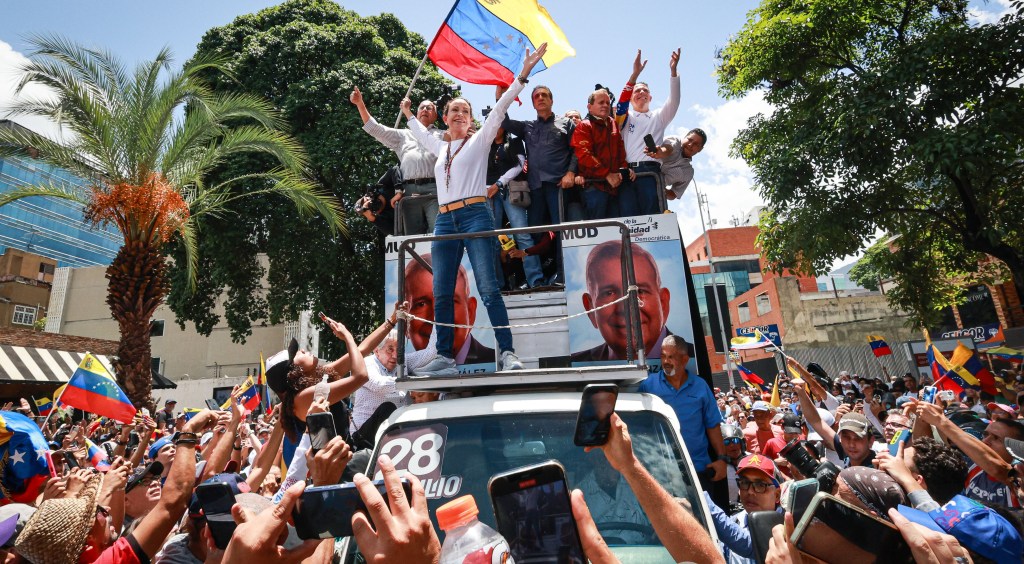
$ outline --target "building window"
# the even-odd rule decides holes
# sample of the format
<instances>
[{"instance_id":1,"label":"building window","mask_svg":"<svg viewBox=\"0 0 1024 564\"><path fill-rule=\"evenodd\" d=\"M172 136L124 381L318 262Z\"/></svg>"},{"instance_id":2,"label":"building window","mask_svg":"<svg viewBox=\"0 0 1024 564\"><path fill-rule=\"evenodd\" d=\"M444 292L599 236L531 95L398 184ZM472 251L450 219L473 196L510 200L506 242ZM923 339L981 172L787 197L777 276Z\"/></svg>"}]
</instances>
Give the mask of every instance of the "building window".
<instances>
[{"instance_id":1,"label":"building window","mask_svg":"<svg viewBox=\"0 0 1024 564\"><path fill-rule=\"evenodd\" d=\"M151 357L151 368L152 372L160 373L161 361L160 357Z\"/></svg>"},{"instance_id":2,"label":"building window","mask_svg":"<svg viewBox=\"0 0 1024 564\"><path fill-rule=\"evenodd\" d=\"M771 304L769 296L765 293L757 295L755 299L757 310L759 316L763 315L771 311Z\"/></svg>"},{"instance_id":3,"label":"building window","mask_svg":"<svg viewBox=\"0 0 1024 564\"><path fill-rule=\"evenodd\" d=\"M738 305L738 317L740 323L744 323L750 321L750 310L749 306L747 302L743 302Z\"/></svg>"},{"instance_id":4,"label":"building window","mask_svg":"<svg viewBox=\"0 0 1024 564\"><path fill-rule=\"evenodd\" d=\"M150 337L162 337L164 334L165 320L153 320L150 324Z\"/></svg>"},{"instance_id":5,"label":"building window","mask_svg":"<svg viewBox=\"0 0 1024 564\"><path fill-rule=\"evenodd\" d=\"M36 308L30 306L16 305L15 304L12 322L13 324L24 325L31 325L35 322L36 312Z\"/></svg>"}]
</instances>

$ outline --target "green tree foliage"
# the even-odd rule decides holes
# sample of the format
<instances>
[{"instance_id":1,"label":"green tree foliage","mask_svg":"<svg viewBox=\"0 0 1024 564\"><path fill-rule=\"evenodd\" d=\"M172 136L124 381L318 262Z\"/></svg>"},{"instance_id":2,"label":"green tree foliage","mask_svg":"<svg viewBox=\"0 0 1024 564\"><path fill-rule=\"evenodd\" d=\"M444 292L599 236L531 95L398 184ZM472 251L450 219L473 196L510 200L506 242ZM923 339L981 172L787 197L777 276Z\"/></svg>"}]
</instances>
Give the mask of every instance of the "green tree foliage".
<instances>
[{"instance_id":1,"label":"green tree foliage","mask_svg":"<svg viewBox=\"0 0 1024 564\"><path fill-rule=\"evenodd\" d=\"M1019 215L1024 206L1021 151L1024 105L1020 79L1024 73L1024 11L1021 0L1012 1L1011 13L991 25L973 25L968 19L965 0L764 0L720 54L719 83L722 94L736 98L760 89L775 109L771 114L754 116L735 141L731 150L750 164L770 211L762 217L761 244L773 268L786 266L808 273L823 273L836 259L861 251L877 229L901 236L895 258L888 261L898 280L916 283L900 291L909 295L900 305L923 320L929 313L955 300L959 293L933 287L960 275L981 276L979 260L989 254L1008 266L1018 290L1024 293L1024 229Z\"/></svg>"},{"instance_id":2,"label":"green tree foliage","mask_svg":"<svg viewBox=\"0 0 1024 564\"><path fill-rule=\"evenodd\" d=\"M113 224L124 239L106 274L108 284L106 301L121 333L114 368L131 401L138 407L150 405L151 373L150 319L168 293L168 265L164 254L171 243L179 247L176 263L179 287L187 293L200 280L198 247L217 235L213 230L200 234L201 224L207 217L231 218L234 205L248 198L269 197L298 215L317 215L326 231L337 232L343 227L336 200L309 181L305 172L307 159L296 139L282 131L283 124L274 109L257 95L213 92L204 76L219 77L225 70L218 57L197 57L178 70L171 70L172 55L165 49L131 71L108 52L82 47L59 37L34 37L29 62L22 67L17 91L30 84L43 85L55 93L52 99L21 98L9 108L10 114L46 117L70 133L54 140L18 126L0 127L0 154L35 158L74 173L89 183L86 187L58 185L24 185L0 195L0 206L25 198L44 197L81 203L86 220L94 224ZM262 166L249 168L244 175L211 171L237 156L250 157L258 153Z\"/></svg>"},{"instance_id":3,"label":"green tree foliage","mask_svg":"<svg viewBox=\"0 0 1024 564\"><path fill-rule=\"evenodd\" d=\"M399 104L426 49L426 42L390 14L364 18L327 0L295 0L235 19L231 24L208 31L200 43L196 57L223 56L236 80L215 80L216 91L252 93L267 98L278 107L309 155L311 174L348 209L398 159L362 130L362 122L347 98L354 84L360 86L371 112L385 125L393 125ZM316 218L301 218L277 197L233 202L231 216L204 218L202 228L218 235L204 239L199 257L203 275L196 293L189 292L181 282L182 272L176 271L169 302L180 323L192 321L200 332L208 334L219 321L216 305L224 289L223 312L234 339L244 341L253 324L296 319L302 309L321 310L348 325L356 333L365 333L383 319L383 242L369 223L353 212L347 221L348 237L337 235ZM411 97L438 99L446 82L429 62L421 73ZM237 174L261 163L254 159L237 159L222 169L225 175ZM321 354L334 354L338 345L334 338L323 338ZM266 273L270 289L260 288L260 278ZM265 253L268 261L260 264L258 253Z\"/></svg>"}]
</instances>

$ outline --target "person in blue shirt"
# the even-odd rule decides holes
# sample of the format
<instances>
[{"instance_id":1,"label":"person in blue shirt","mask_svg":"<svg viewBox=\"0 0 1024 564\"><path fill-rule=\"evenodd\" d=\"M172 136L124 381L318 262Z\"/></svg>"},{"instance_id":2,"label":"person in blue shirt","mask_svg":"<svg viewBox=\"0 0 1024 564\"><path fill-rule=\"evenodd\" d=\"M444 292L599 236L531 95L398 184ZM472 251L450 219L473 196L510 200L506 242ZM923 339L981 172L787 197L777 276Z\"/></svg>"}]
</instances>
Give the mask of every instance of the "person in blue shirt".
<instances>
[{"instance_id":1,"label":"person in blue shirt","mask_svg":"<svg viewBox=\"0 0 1024 564\"><path fill-rule=\"evenodd\" d=\"M659 397L673 409L679 422L681 434L703 488L707 489L711 486L710 482L724 479L727 474L726 464L728 460L721 431L722 417L712 391L706 382L698 376L692 378L686 368L693 346L677 335L668 335L662 340L661 353L662 369L656 374L649 376L639 387L638 392L650 393ZM717 459L712 461L709 454L709 443L717 455Z\"/></svg>"}]
</instances>

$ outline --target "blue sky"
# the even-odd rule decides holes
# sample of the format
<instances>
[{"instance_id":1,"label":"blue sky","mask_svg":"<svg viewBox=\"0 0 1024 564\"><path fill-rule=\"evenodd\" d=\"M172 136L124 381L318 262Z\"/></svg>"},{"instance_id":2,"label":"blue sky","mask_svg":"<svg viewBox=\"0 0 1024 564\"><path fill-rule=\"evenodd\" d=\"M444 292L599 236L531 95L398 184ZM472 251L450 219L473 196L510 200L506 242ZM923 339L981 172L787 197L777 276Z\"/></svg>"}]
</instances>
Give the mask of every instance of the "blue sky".
<instances>
[{"instance_id":1,"label":"blue sky","mask_svg":"<svg viewBox=\"0 0 1024 564\"><path fill-rule=\"evenodd\" d=\"M699 2L691 0L651 0L638 4L597 0L541 0L578 54L535 77L535 81L549 85L554 93L556 111L585 108L585 98L598 82L618 91L629 75L637 48L650 61L642 76L651 86L656 106L660 106L668 92L668 57L673 48L683 49L679 68L682 84L681 107L666 133L678 133L700 126L710 135L706 149L694 159L696 185L708 194L712 217L724 228L733 216L742 216L761 201L752 188L752 175L744 163L728 156L728 147L737 131L751 115L770 109L756 93L739 100L725 100L719 97L714 75L715 51L743 26L747 13L759 3L754 0ZM5 2L0 23L0 109L9 99L15 77L14 68L28 51L23 36L33 33L56 33L87 45L107 48L129 63L152 58L161 47L170 46L180 64L190 57L206 29L229 23L237 16L279 3L260 0L178 0L170 4L146 1L104 0L98 2L35 0L28 2ZM365 16L390 11L429 42L452 5L450 0L360 0L341 3L345 7ZM690 242L701 232L692 184L685 197L670 206L678 212L684 240ZM493 87L470 86L462 90L479 108L493 101ZM1006 9L1009 0L995 0L978 8L976 17L985 20ZM514 117L529 117L533 110L528 104L511 110ZM47 125L19 119L27 126L43 130Z\"/></svg>"}]
</instances>

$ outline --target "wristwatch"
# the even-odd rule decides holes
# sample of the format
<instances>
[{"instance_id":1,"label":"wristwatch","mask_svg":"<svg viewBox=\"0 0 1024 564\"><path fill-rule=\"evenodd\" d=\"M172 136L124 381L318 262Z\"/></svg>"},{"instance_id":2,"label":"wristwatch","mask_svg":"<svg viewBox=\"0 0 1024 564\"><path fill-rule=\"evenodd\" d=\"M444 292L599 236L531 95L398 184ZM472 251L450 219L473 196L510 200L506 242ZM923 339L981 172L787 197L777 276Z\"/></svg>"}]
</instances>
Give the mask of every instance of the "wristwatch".
<instances>
[{"instance_id":1,"label":"wristwatch","mask_svg":"<svg viewBox=\"0 0 1024 564\"><path fill-rule=\"evenodd\" d=\"M724 461L728 463L731 459L728 455L718 455L717 460L720 461Z\"/></svg>"},{"instance_id":2,"label":"wristwatch","mask_svg":"<svg viewBox=\"0 0 1024 564\"><path fill-rule=\"evenodd\" d=\"M186 444L196 445L200 441L197 433L177 431L172 435L171 442L176 446L183 443Z\"/></svg>"},{"instance_id":3,"label":"wristwatch","mask_svg":"<svg viewBox=\"0 0 1024 564\"><path fill-rule=\"evenodd\" d=\"M504 190L506 186L504 182L501 180L497 180L495 184L497 185L500 191Z\"/></svg>"},{"instance_id":4,"label":"wristwatch","mask_svg":"<svg viewBox=\"0 0 1024 564\"><path fill-rule=\"evenodd\" d=\"M528 78L522 77L524 76L519 76L518 79L519 82L525 85L526 84L530 83L529 82Z\"/></svg>"}]
</instances>

